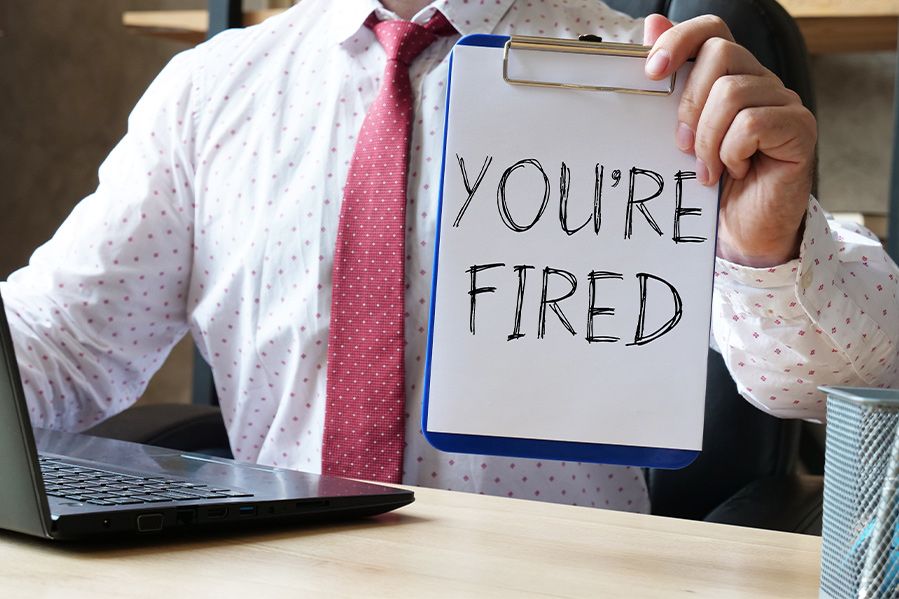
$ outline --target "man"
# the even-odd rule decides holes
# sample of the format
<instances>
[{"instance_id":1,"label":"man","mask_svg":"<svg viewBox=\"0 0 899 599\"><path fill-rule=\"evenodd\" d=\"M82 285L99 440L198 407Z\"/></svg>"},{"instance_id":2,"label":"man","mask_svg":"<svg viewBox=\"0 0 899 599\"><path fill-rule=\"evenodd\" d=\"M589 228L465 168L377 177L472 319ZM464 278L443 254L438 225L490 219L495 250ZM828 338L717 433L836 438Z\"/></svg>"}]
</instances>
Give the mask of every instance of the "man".
<instances>
[{"instance_id":1,"label":"man","mask_svg":"<svg viewBox=\"0 0 899 599\"><path fill-rule=\"evenodd\" d=\"M343 408L327 407L337 393L329 384L329 350L335 349L331 289L347 277L334 275L334 243L344 238L342 206L372 175L355 170L360 148L373 140L366 119L382 86L405 74L387 59L376 21L411 18L420 27L444 18L458 34L480 32L571 37L586 30L615 41L654 43L645 68L651 78L662 79L693 55L697 60L672 130L658 132L695 156L698 180L712 186L723 180L714 317L715 337L748 400L779 416L822 418L822 404L814 386L825 383L892 384L896 373L895 267L866 232L831 227L810 195L816 123L797 97L736 44L718 18L700 18L674 26L659 16L636 22L597 3L421 1L303 0L299 5L257 27L227 33L174 59L149 89L130 117L128 134L101 167L99 190L80 204L52 240L2 286L34 423L79 431L133 403L174 343L189 329L211 365L236 458L311 471L340 472L349 460L328 450L329 423ZM423 375L447 59L457 35L441 29L407 66L414 111L408 149L405 221L404 363L405 449L399 448L403 482L461 490L642 511L649 509L642 475L637 469L446 454L430 449L419 433L419 402Z\"/></svg>"}]
</instances>

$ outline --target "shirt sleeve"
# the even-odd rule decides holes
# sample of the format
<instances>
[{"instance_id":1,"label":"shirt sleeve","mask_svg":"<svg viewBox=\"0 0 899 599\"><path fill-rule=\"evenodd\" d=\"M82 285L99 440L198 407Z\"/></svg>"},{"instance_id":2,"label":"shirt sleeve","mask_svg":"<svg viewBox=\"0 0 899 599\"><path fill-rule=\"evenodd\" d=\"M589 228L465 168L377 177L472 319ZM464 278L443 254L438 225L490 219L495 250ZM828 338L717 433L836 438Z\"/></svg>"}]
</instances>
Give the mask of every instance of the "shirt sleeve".
<instances>
[{"instance_id":1,"label":"shirt sleeve","mask_svg":"<svg viewBox=\"0 0 899 599\"><path fill-rule=\"evenodd\" d=\"M175 57L151 85L130 115L127 133L100 167L98 190L80 202L55 235L34 253L28 264L0 285L33 425L78 432L130 405L141 395L149 379L186 330L186 311L193 239L193 95L193 50Z\"/></svg>"},{"instance_id":2,"label":"shirt sleeve","mask_svg":"<svg viewBox=\"0 0 899 599\"><path fill-rule=\"evenodd\" d=\"M815 199L810 197L799 259L773 268L751 268L717 259L713 303L713 337L744 398L775 416L824 420L825 410L824 394L816 388L820 385L887 387L897 383L899 328L897 296L897 268L875 236L861 226L834 221L828 217Z\"/></svg>"}]
</instances>

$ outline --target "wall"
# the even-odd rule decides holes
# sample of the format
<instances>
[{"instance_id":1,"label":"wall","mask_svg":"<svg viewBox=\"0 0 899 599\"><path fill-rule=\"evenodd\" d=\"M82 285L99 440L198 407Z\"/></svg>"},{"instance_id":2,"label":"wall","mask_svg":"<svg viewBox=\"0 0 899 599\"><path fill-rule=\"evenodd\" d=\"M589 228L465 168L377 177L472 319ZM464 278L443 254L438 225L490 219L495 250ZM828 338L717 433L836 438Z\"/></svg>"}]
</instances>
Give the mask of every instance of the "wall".
<instances>
[{"instance_id":1,"label":"wall","mask_svg":"<svg viewBox=\"0 0 899 599\"><path fill-rule=\"evenodd\" d=\"M825 206L832 211L858 212L886 214L890 166L892 153L893 116L892 112L897 55L893 52L876 53L831 55L812 58L812 68L818 99L819 141L819 195Z\"/></svg>"},{"instance_id":2,"label":"wall","mask_svg":"<svg viewBox=\"0 0 899 599\"><path fill-rule=\"evenodd\" d=\"M0 179L3 183L2 204L5 216L0 221L0 278L26 263L33 249L49 238L78 200L96 188L98 165L124 132L128 113L145 88L171 56L186 46L130 34L121 25L122 11L137 10L205 7L205 0L0 0L4 35L0 39ZM147 392L147 401L188 401L192 345L183 342Z\"/></svg>"}]
</instances>

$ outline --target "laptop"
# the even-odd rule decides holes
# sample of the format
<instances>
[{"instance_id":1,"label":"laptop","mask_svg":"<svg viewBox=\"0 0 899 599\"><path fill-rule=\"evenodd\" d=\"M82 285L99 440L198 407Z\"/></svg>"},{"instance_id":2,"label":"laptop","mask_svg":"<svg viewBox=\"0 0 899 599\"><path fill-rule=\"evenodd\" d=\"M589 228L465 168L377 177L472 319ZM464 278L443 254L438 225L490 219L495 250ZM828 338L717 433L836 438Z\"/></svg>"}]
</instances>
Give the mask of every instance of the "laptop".
<instances>
[{"instance_id":1,"label":"laptop","mask_svg":"<svg viewBox=\"0 0 899 599\"><path fill-rule=\"evenodd\" d=\"M0 298L0 528L50 539L81 539L108 535L149 534L171 531L259 525L277 521L298 523L369 516L383 513L411 503L415 497L411 491L335 477L238 462L228 459L84 435L32 428L4 307Z\"/></svg>"}]
</instances>

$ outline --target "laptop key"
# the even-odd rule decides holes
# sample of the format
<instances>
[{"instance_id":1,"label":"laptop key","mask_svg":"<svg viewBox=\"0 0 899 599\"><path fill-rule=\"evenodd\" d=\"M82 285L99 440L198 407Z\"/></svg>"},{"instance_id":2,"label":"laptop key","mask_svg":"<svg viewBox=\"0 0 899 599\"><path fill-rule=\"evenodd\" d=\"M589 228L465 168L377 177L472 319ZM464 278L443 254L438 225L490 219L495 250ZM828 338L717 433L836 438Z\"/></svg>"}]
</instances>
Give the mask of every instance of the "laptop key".
<instances>
[{"instance_id":1,"label":"laptop key","mask_svg":"<svg viewBox=\"0 0 899 599\"><path fill-rule=\"evenodd\" d=\"M103 491L103 495L113 499L120 497L127 497L132 495L126 491L115 491L109 490L111 491Z\"/></svg>"},{"instance_id":2,"label":"laptop key","mask_svg":"<svg viewBox=\"0 0 899 599\"><path fill-rule=\"evenodd\" d=\"M118 497L109 500L116 505L136 504L145 503L138 499L129 497Z\"/></svg>"},{"instance_id":3,"label":"laptop key","mask_svg":"<svg viewBox=\"0 0 899 599\"><path fill-rule=\"evenodd\" d=\"M179 495L186 495L190 497L206 497L210 493L205 489L173 489L164 492Z\"/></svg>"},{"instance_id":4,"label":"laptop key","mask_svg":"<svg viewBox=\"0 0 899 599\"><path fill-rule=\"evenodd\" d=\"M104 493L89 492L85 493L82 493L83 496L88 498L95 499L112 499L114 498Z\"/></svg>"},{"instance_id":5,"label":"laptop key","mask_svg":"<svg viewBox=\"0 0 899 599\"><path fill-rule=\"evenodd\" d=\"M198 496L183 493L169 492L162 492L157 495L168 498L174 500L179 501L183 500L196 499Z\"/></svg>"}]
</instances>

